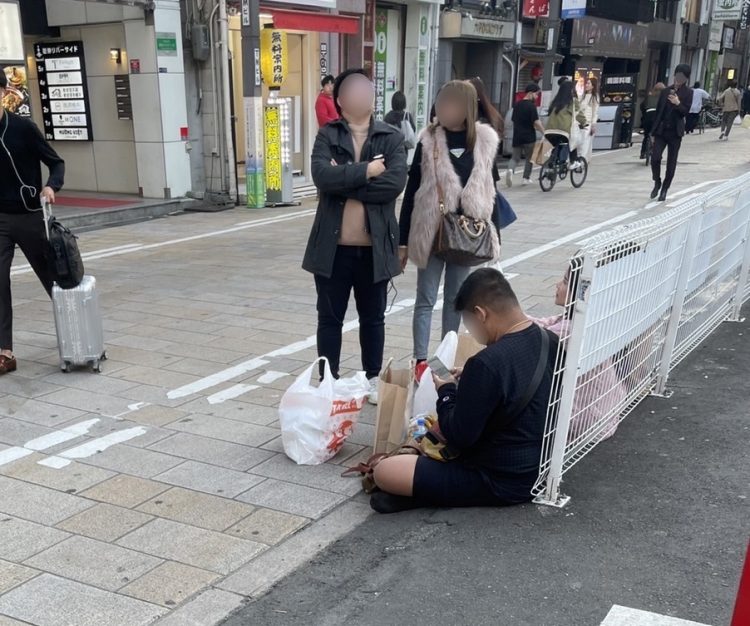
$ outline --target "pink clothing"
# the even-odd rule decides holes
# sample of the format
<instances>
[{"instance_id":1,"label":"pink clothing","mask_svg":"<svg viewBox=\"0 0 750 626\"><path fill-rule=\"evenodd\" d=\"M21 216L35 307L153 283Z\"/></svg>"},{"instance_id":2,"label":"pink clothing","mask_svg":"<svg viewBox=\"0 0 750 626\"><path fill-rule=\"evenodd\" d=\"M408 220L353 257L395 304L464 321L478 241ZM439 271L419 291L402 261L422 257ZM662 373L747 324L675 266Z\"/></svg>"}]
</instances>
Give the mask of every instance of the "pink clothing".
<instances>
[{"instance_id":1,"label":"pink clothing","mask_svg":"<svg viewBox=\"0 0 750 626\"><path fill-rule=\"evenodd\" d=\"M577 389L574 397L570 428L568 438L569 443L577 439L618 407L623 408L622 403L627 395L623 382L618 377L613 359L610 358L579 377L577 381ZM571 328L571 320L565 319L563 315L530 319L561 337L569 335ZM602 440L611 437L616 431L619 415L610 415L612 425L604 430Z\"/></svg>"}]
</instances>

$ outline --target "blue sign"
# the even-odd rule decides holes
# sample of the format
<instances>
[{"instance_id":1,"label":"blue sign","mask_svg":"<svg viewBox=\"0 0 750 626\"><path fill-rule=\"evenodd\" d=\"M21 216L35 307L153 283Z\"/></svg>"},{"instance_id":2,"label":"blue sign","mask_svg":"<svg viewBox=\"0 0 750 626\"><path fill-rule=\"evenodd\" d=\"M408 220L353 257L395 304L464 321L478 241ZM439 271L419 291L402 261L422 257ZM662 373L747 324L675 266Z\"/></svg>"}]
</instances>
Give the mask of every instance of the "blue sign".
<instances>
[{"instance_id":1,"label":"blue sign","mask_svg":"<svg viewBox=\"0 0 750 626\"><path fill-rule=\"evenodd\" d=\"M561 19L572 19L584 17L586 13L586 0L563 0L561 10Z\"/></svg>"}]
</instances>

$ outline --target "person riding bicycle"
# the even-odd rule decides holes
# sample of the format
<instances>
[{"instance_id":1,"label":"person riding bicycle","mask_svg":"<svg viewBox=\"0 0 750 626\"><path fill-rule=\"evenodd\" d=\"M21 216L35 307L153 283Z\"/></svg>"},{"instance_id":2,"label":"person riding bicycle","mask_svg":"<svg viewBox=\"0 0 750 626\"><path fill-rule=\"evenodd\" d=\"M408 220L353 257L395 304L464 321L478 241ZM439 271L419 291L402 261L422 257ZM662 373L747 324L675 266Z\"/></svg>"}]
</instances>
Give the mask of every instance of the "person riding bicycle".
<instances>
[{"instance_id":1,"label":"person riding bicycle","mask_svg":"<svg viewBox=\"0 0 750 626\"><path fill-rule=\"evenodd\" d=\"M560 85L559 91L550 104L548 121L546 126L545 137L556 149L561 145L558 161L567 161L567 150L570 150L570 162L569 169L573 171L580 171L582 167L577 151L580 141L581 130L587 126L587 120L574 95L575 84L570 81L566 81Z\"/></svg>"},{"instance_id":2,"label":"person riding bicycle","mask_svg":"<svg viewBox=\"0 0 750 626\"><path fill-rule=\"evenodd\" d=\"M649 150L651 133L653 129L653 123L656 116L658 102L661 92L666 86L663 82L658 82L653 88L650 94L642 102L640 106L642 115L641 119L641 123L644 133L644 139L642 145L640 158L645 159Z\"/></svg>"}]
</instances>

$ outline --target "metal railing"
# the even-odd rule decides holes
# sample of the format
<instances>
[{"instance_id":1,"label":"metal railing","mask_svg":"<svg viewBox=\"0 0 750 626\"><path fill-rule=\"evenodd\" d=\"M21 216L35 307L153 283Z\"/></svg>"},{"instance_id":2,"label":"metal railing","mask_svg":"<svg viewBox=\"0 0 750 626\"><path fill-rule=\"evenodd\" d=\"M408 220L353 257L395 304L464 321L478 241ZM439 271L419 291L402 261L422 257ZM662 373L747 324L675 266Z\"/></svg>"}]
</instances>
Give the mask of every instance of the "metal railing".
<instances>
[{"instance_id":1,"label":"metal railing","mask_svg":"<svg viewBox=\"0 0 750 626\"><path fill-rule=\"evenodd\" d=\"M540 462L539 478L532 492L537 503L563 506L568 500L559 490L563 475L599 443L615 434L618 425L648 393L664 395L669 371L725 320L738 319L741 304L750 298L750 174L721 184L711 191L685 201L661 215L607 231L584 242L580 251L570 261L567 275L568 289L565 312L555 328L560 336Z\"/></svg>"}]
</instances>

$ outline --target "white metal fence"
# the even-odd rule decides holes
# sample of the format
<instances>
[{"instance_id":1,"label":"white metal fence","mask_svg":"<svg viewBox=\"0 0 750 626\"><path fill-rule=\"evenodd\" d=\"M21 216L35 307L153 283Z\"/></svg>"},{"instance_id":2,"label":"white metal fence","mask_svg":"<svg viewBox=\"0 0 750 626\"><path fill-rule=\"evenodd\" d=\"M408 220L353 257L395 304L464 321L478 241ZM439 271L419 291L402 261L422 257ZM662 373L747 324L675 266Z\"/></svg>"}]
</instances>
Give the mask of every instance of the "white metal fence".
<instances>
[{"instance_id":1,"label":"white metal fence","mask_svg":"<svg viewBox=\"0 0 750 626\"><path fill-rule=\"evenodd\" d=\"M560 338L540 464L539 478L533 491L537 502L562 506L568 499L560 493L561 476L600 442L614 435L620 421L650 392L664 394L669 371L726 319L738 319L741 304L750 298L750 174L721 184L707 193L683 202L668 212L625 226L619 226L584 242L582 249L569 261L567 306L561 323L557 325Z\"/></svg>"}]
</instances>

